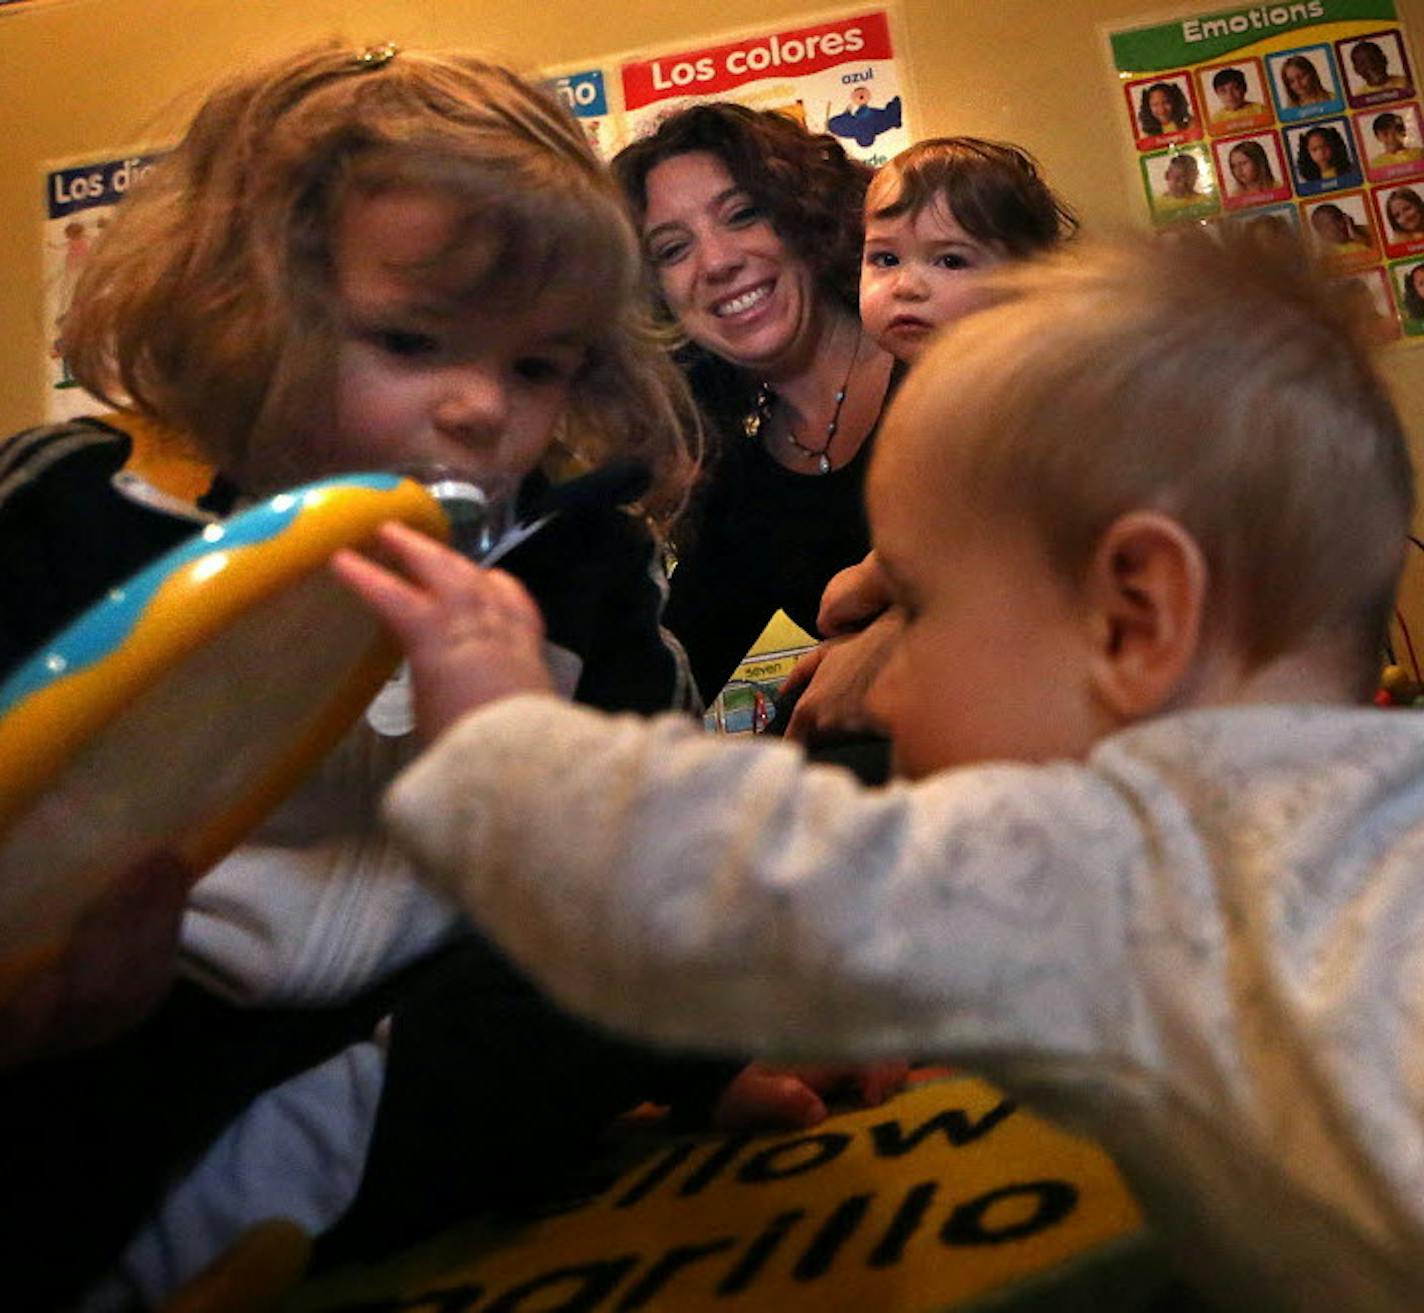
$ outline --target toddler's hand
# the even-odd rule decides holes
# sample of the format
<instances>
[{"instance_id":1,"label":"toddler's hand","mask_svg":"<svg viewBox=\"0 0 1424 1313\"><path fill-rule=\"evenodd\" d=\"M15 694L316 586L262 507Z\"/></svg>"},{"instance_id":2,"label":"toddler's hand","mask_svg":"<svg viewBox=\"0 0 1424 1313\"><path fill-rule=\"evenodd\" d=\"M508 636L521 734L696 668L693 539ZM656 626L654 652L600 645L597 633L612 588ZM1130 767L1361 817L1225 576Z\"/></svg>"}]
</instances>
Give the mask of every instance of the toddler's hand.
<instances>
[{"instance_id":1,"label":"toddler's hand","mask_svg":"<svg viewBox=\"0 0 1424 1313\"><path fill-rule=\"evenodd\" d=\"M388 523L378 533L379 546L405 577L351 551L340 551L332 559L332 569L394 633L409 659L418 729L430 741L466 713L499 698L522 692L553 692L553 685L543 654L544 625L537 605L518 581L502 571L482 568L428 537L398 523Z\"/></svg>"}]
</instances>

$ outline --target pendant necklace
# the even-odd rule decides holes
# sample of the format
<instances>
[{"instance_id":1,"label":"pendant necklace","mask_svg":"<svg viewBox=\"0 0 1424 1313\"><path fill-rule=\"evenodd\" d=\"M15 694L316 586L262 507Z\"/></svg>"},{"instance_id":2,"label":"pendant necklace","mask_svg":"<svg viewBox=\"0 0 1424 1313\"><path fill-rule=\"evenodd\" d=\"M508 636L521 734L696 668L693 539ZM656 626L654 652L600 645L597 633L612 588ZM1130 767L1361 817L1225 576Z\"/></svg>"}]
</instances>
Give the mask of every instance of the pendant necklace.
<instances>
[{"instance_id":1,"label":"pendant necklace","mask_svg":"<svg viewBox=\"0 0 1424 1313\"><path fill-rule=\"evenodd\" d=\"M797 438L788 419L784 425L785 438L803 456L816 461L815 474L822 476L829 474L832 469L829 451L838 430L839 420L852 373L859 354L861 339L858 331L853 349L842 384L834 394L834 405L831 417L826 427L824 440L820 448L810 448ZM753 409L744 420L744 429L748 437L757 437L770 417L775 396L765 382L759 385Z\"/></svg>"}]
</instances>

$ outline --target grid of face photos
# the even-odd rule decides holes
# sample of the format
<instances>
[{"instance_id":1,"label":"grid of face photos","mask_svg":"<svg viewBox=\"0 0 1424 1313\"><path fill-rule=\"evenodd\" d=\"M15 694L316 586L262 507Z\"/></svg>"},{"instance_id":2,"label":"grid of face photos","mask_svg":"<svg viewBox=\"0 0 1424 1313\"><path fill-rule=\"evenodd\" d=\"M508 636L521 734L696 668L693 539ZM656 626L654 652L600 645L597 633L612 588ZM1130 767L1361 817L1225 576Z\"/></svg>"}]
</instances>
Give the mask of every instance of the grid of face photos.
<instances>
[{"instance_id":1,"label":"grid of face photos","mask_svg":"<svg viewBox=\"0 0 1424 1313\"><path fill-rule=\"evenodd\" d=\"M1127 110L1152 220L1164 231L1184 222L1250 225L1260 238L1299 237L1359 309L1379 339L1424 335L1424 124L1419 87L1401 28L1394 27L1334 41L1304 42L1292 48L1187 67L1124 82Z\"/></svg>"}]
</instances>

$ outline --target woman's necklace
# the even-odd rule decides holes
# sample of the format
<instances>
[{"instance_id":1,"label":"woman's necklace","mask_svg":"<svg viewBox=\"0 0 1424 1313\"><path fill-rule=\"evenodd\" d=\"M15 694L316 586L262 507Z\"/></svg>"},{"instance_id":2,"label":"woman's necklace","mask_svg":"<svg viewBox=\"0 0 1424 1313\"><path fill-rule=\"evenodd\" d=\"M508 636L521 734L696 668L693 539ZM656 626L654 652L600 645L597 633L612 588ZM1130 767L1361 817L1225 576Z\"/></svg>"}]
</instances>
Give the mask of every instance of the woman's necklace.
<instances>
[{"instance_id":1,"label":"woman's necklace","mask_svg":"<svg viewBox=\"0 0 1424 1313\"><path fill-rule=\"evenodd\" d=\"M832 415L826 427L824 441L819 448L810 447L801 442L792 429L789 419L784 423L784 434L790 445L803 456L816 461L815 473L823 476L831 473L832 467L829 451L839 427L839 421L851 376L858 358L862 335L857 331L852 353L841 385L835 393ZM744 420L744 431L748 437L754 438L759 436L764 426L770 419L776 397L767 383L763 382L759 384L753 408Z\"/></svg>"}]
</instances>

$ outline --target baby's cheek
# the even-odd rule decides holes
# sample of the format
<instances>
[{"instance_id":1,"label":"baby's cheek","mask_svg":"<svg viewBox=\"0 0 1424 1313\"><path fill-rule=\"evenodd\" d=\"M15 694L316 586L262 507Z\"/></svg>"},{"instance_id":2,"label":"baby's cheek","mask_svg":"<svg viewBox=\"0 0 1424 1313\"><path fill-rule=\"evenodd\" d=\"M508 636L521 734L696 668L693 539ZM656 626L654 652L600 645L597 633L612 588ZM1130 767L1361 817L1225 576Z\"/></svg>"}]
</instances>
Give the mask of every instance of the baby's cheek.
<instances>
[{"instance_id":1,"label":"baby's cheek","mask_svg":"<svg viewBox=\"0 0 1424 1313\"><path fill-rule=\"evenodd\" d=\"M883 316L881 312L882 298L878 287L869 277L863 277L860 285L859 302L860 315L864 330L873 337L878 335L883 326Z\"/></svg>"}]
</instances>

